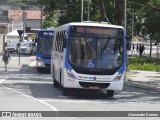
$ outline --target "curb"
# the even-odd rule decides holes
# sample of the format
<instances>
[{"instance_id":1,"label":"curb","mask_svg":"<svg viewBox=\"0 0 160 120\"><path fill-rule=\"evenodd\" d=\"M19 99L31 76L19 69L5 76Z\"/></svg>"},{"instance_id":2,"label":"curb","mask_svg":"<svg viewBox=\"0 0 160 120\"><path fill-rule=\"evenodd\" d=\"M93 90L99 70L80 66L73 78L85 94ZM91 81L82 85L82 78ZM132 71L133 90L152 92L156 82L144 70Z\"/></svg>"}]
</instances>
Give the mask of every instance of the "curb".
<instances>
[{"instance_id":1,"label":"curb","mask_svg":"<svg viewBox=\"0 0 160 120\"><path fill-rule=\"evenodd\" d=\"M160 87L152 86L147 85L143 82L139 83L141 82L136 83L138 82L130 81L126 80L125 82L124 80L124 85L133 87L142 89L147 90L153 91L156 92L160 92Z\"/></svg>"}]
</instances>

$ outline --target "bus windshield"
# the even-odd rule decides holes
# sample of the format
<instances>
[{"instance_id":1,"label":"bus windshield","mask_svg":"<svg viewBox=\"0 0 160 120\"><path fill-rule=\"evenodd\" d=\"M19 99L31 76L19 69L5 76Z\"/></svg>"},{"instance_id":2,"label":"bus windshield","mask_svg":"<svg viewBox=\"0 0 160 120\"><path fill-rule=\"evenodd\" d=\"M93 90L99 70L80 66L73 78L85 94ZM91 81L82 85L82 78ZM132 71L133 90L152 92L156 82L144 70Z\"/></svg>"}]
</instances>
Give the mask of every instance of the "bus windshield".
<instances>
[{"instance_id":1,"label":"bus windshield","mask_svg":"<svg viewBox=\"0 0 160 120\"><path fill-rule=\"evenodd\" d=\"M52 45L52 38L39 38L38 43L38 52L44 55L51 55Z\"/></svg>"},{"instance_id":2,"label":"bus windshield","mask_svg":"<svg viewBox=\"0 0 160 120\"><path fill-rule=\"evenodd\" d=\"M82 73L84 72L90 74L104 74L102 75L110 74L114 74L121 65L122 65L123 61L124 46L123 35L123 31L121 37L115 36L117 35L111 36L106 36L94 34L91 35L86 33L84 34L75 33L70 35L69 48L69 62L71 65L76 71L77 72Z\"/></svg>"}]
</instances>

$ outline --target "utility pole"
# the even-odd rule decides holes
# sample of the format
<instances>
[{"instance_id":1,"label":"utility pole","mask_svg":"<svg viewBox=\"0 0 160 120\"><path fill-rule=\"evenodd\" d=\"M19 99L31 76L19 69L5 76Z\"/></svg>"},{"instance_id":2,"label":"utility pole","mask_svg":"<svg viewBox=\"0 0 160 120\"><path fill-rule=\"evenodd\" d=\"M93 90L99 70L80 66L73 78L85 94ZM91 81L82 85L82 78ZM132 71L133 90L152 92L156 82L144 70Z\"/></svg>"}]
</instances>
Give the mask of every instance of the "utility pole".
<instances>
[{"instance_id":1,"label":"utility pole","mask_svg":"<svg viewBox=\"0 0 160 120\"><path fill-rule=\"evenodd\" d=\"M40 6L41 12L41 19L40 24L42 30L42 16L43 10L43 6Z\"/></svg>"},{"instance_id":2,"label":"utility pole","mask_svg":"<svg viewBox=\"0 0 160 120\"><path fill-rule=\"evenodd\" d=\"M90 21L90 0L88 0L88 21Z\"/></svg>"},{"instance_id":3,"label":"utility pole","mask_svg":"<svg viewBox=\"0 0 160 120\"><path fill-rule=\"evenodd\" d=\"M83 10L84 4L84 0L82 0L81 7L81 22L83 22Z\"/></svg>"},{"instance_id":4,"label":"utility pole","mask_svg":"<svg viewBox=\"0 0 160 120\"><path fill-rule=\"evenodd\" d=\"M124 0L124 27L126 33L126 29L127 19L127 0Z\"/></svg>"},{"instance_id":5,"label":"utility pole","mask_svg":"<svg viewBox=\"0 0 160 120\"><path fill-rule=\"evenodd\" d=\"M132 33L131 44L133 47L133 38L134 34L133 36L134 32L134 10L133 8L131 14L132 12ZM133 56L133 48L132 50L132 58Z\"/></svg>"},{"instance_id":6,"label":"utility pole","mask_svg":"<svg viewBox=\"0 0 160 120\"><path fill-rule=\"evenodd\" d=\"M19 61L18 65L20 65L20 43L22 40L21 41L22 37L21 37L23 32L24 35L23 30L17 30L18 33L20 38L19 40L18 49L19 47L18 53L19 51Z\"/></svg>"},{"instance_id":7,"label":"utility pole","mask_svg":"<svg viewBox=\"0 0 160 120\"><path fill-rule=\"evenodd\" d=\"M25 29L25 13L23 8L23 14L22 12L23 16L23 37L21 38L23 38L20 42L24 41L24 37Z\"/></svg>"}]
</instances>

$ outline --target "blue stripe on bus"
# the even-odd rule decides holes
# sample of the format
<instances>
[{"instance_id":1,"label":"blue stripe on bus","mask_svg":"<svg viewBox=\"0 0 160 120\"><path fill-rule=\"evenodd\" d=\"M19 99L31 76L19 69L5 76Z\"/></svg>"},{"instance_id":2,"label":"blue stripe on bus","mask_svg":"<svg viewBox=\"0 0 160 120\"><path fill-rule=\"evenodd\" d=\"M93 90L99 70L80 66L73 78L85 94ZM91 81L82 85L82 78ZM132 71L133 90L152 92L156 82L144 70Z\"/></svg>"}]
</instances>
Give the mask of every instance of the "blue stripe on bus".
<instances>
[{"instance_id":1,"label":"blue stripe on bus","mask_svg":"<svg viewBox=\"0 0 160 120\"><path fill-rule=\"evenodd\" d=\"M70 33L70 24L68 24L68 27L66 33L67 31L67 43L66 51L65 56L66 54L65 59L65 67L70 70L72 70L73 69L68 62L69 51L67 49L68 49L69 41L70 35L69 37Z\"/></svg>"}]
</instances>

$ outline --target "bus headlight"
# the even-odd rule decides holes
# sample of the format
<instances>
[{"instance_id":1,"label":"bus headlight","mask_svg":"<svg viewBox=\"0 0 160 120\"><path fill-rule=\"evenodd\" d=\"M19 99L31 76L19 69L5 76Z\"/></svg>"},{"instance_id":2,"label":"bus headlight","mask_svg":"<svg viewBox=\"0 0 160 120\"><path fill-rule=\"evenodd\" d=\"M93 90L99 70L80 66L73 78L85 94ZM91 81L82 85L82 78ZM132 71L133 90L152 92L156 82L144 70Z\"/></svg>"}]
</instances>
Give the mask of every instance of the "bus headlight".
<instances>
[{"instance_id":1,"label":"bus headlight","mask_svg":"<svg viewBox=\"0 0 160 120\"><path fill-rule=\"evenodd\" d=\"M112 80L115 81L119 81L121 78L123 74L124 73L120 73Z\"/></svg>"},{"instance_id":2,"label":"bus headlight","mask_svg":"<svg viewBox=\"0 0 160 120\"><path fill-rule=\"evenodd\" d=\"M77 78L73 75L73 73L68 69L66 69L66 71L69 77L75 79Z\"/></svg>"},{"instance_id":3,"label":"bus headlight","mask_svg":"<svg viewBox=\"0 0 160 120\"><path fill-rule=\"evenodd\" d=\"M41 66L43 62L41 59L42 58L37 57L37 60L38 66Z\"/></svg>"}]
</instances>

